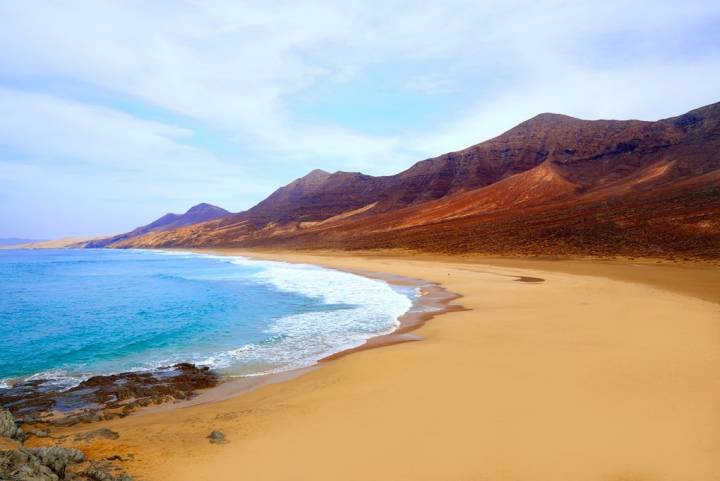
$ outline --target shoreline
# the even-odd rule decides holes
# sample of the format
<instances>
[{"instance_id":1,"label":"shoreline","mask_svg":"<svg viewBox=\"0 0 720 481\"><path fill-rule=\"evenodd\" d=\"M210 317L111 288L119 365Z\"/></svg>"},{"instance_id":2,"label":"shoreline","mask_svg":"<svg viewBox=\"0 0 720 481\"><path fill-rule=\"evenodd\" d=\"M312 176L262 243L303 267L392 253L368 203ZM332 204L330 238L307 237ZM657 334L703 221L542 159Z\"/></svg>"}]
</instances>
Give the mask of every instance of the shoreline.
<instances>
[{"instance_id":1,"label":"shoreline","mask_svg":"<svg viewBox=\"0 0 720 481\"><path fill-rule=\"evenodd\" d=\"M431 319L444 313L463 309L462 306L450 304L461 296L443 289L439 284L402 276L364 271L356 269L331 269L380 281L392 286L413 287L420 294L410 298L412 304L407 312L397 318L398 325L392 332L371 336L359 345L343 349L325 356L307 366L273 372L247 375L235 375L231 373L217 373L218 385L198 390L191 398L140 407L131 412L128 416L136 416L190 407L195 405L215 402L241 395L264 386L293 379L307 372L320 368L326 363L353 353L365 350L407 342L419 341L423 338L411 333ZM159 251L238 257L238 253L232 253L194 249L163 249ZM65 416L84 412L84 407L67 412L51 411L48 420L53 420ZM164 369L171 369L172 366L137 371L137 373L155 373ZM240 256L257 261L268 260L261 256L249 254ZM95 376L109 377L124 373L89 374L87 378ZM152 251L156 249L146 249Z\"/></svg>"},{"instance_id":2,"label":"shoreline","mask_svg":"<svg viewBox=\"0 0 720 481\"><path fill-rule=\"evenodd\" d=\"M435 317L445 313L466 309L462 306L451 304L462 296L446 290L439 284L417 279L385 273L369 272L356 269L334 269L341 271L381 281L390 285L409 286L421 290L421 295L411 299L412 304L409 310L397 319L399 324L396 329L389 333L376 335L368 338L361 345L347 348L325 356L309 366L281 371L254 375L235 376L231 374L220 375L220 383L214 387L198 391L193 398L154 406L145 407L131 414L135 416L189 407L196 405L215 402L242 395L267 385L288 381L320 368L326 363L357 352L408 342L422 341L422 337L412 333ZM271 260L259 255L230 253L220 250L188 249L161 249L166 251L183 252L231 257L239 256L254 260Z\"/></svg>"},{"instance_id":3,"label":"shoreline","mask_svg":"<svg viewBox=\"0 0 720 481\"><path fill-rule=\"evenodd\" d=\"M258 252L257 257L426 279L462 296L463 311L451 311L417 328L425 343L406 342L341 357L295 378L223 400L58 431L70 435L104 426L119 433L118 441L98 440L88 443L69 443L95 457L120 454L127 471L148 481L230 481L240 477L262 480L312 479L317 481L382 479L423 481L481 479L535 481L586 481L625 479L672 481L676 479L712 480L720 467L720 422L715 413L720 400L720 389L713 380L720 374L720 305L631 280L656 270L637 270L633 265L615 266L614 279L538 269L496 266L448 258L366 257L338 253L322 255L292 252ZM678 287L706 281L694 269L672 269ZM212 446L205 438L211 430L222 430L230 442ZM544 282L517 282L522 278L543 278ZM232 250L233 255L252 256L252 252ZM277 453L283 453L283 463L277 463Z\"/></svg>"}]
</instances>

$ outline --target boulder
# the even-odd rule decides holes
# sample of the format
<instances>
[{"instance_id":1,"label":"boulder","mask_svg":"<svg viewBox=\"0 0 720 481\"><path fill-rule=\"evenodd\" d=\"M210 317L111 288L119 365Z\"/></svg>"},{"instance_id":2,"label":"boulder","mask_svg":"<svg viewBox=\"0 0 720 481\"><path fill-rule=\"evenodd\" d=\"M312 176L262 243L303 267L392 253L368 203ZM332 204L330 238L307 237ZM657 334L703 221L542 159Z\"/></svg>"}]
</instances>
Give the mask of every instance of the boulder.
<instances>
[{"instance_id":1,"label":"boulder","mask_svg":"<svg viewBox=\"0 0 720 481\"><path fill-rule=\"evenodd\" d=\"M154 370L94 376L69 389L59 390L53 387L50 380L32 380L19 383L7 388L0 388L0 406L12 405L15 416L21 417L26 424L42 422L64 427L82 423L89 423L124 416L141 407L191 398L197 390L216 386L219 381L218 375L208 368L185 363L159 368ZM16 423L3 413L0 417L0 436L4 425L8 430ZM56 413L63 413L62 418L55 417Z\"/></svg>"},{"instance_id":2,"label":"boulder","mask_svg":"<svg viewBox=\"0 0 720 481\"><path fill-rule=\"evenodd\" d=\"M208 436L210 443L217 444L223 444L228 442L226 438L224 433L220 431L214 430Z\"/></svg>"},{"instance_id":3,"label":"boulder","mask_svg":"<svg viewBox=\"0 0 720 481\"><path fill-rule=\"evenodd\" d=\"M0 451L0 480L6 481L132 481L132 478L126 475L110 464L105 462L87 462L82 452L75 449L55 446L51 447L29 449L23 448L15 450Z\"/></svg>"},{"instance_id":4,"label":"boulder","mask_svg":"<svg viewBox=\"0 0 720 481\"><path fill-rule=\"evenodd\" d=\"M23 449L7 451L0 451L0 479L19 481L56 481L65 479L65 471L69 465L82 462L84 458L83 453L75 449L56 447L46 448Z\"/></svg>"},{"instance_id":5,"label":"boulder","mask_svg":"<svg viewBox=\"0 0 720 481\"><path fill-rule=\"evenodd\" d=\"M0 407L0 436L9 438L14 439L22 440L23 436L23 431L17 425L17 423L12 413L4 408Z\"/></svg>"}]
</instances>

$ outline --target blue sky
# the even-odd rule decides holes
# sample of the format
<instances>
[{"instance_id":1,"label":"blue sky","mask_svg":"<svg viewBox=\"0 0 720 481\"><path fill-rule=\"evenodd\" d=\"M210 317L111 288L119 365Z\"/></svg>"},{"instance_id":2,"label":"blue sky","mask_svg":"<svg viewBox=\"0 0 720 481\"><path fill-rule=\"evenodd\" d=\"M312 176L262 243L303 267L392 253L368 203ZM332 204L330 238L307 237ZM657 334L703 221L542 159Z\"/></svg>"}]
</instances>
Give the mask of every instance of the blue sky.
<instances>
[{"instance_id":1,"label":"blue sky","mask_svg":"<svg viewBox=\"0 0 720 481\"><path fill-rule=\"evenodd\" d=\"M122 232L169 212L180 212L199 202L210 202L236 212L248 208L277 188L315 168L355 171L381 175L402 171L416 161L483 141L538 113L552 111L587 118L636 118L652 120L675 115L720 99L720 1L443 1L295 1L291 2L189 1L0 1L0 237L49 238Z\"/></svg>"}]
</instances>

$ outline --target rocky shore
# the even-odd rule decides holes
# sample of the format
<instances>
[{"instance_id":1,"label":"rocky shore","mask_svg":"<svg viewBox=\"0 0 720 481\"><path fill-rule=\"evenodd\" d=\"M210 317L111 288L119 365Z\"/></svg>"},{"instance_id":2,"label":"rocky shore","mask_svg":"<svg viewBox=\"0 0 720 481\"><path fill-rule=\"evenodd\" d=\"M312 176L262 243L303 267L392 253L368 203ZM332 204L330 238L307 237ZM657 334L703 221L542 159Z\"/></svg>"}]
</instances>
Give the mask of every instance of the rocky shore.
<instances>
[{"instance_id":1,"label":"rocky shore","mask_svg":"<svg viewBox=\"0 0 720 481\"><path fill-rule=\"evenodd\" d=\"M118 468L106 461L88 461L82 452L76 449L53 446L54 447L31 448L23 448L0 451L0 479L16 481L132 481L131 477L125 474Z\"/></svg>"},{"instance_id":2,"label":"rocky shore","mask_svg":"<svg viewBox=\"0 0 720 481\"><path fill-rule=\"evenodd\" d=\"M109 375L94 376L69 389L59 390L53 386L52 380L35 380L25 381L0 390L0 405L7 409L24 424L33 425L41 424L45 425L68 426L82 422L90 422L126 416L140 407L191 398L197 390L216 386L219 381L217 374L206 367L198 367L193 364L184 363L152 371L131 372Z\"/></svg>"},{"instance_id":3,"label":"rocky shore","mask_svg":"<svg viewBox=\"0 0 720 481\"><path fill-rule=\"evenodd\" d=\"M123 469L112 462L119 459L90 460L78 449L54 445L55 446L28 448L22 445L30 435L20 428L20 421L16 420L10 411L0 407L0 447L10 449L0 449L0 480L5 481L132 481L131 477L124 473ZM85 434L86 438L91 439L96 436L110 437L117 440L118 434L106 429L102 429Z\"/></svg>"},{"instance_id":4,"label":"rocky shore","mask_svg":"<svg viewBox=\"0 0 720 481\"><path fill-rule=\"evenodd\" d=\"M116 462L124 460L119 456L110 456L103 459L88 459L81 450L60 445L67 441L67 436L55 436L53 430L78 424L124 417L140 407L191 398L197 390L218 385L219 377L208 368L184 363L147 372L132 372L92 377L69 389L58 390L51 380L31 380L18 383L8 388L0 389L0 481L132 481ZM89 442L95 439L116 440L120 435L106 427L74 436L73 441ZM24 443L33 437L52 442L52 446L27 448Z\"/></svg>"}]
</instances>

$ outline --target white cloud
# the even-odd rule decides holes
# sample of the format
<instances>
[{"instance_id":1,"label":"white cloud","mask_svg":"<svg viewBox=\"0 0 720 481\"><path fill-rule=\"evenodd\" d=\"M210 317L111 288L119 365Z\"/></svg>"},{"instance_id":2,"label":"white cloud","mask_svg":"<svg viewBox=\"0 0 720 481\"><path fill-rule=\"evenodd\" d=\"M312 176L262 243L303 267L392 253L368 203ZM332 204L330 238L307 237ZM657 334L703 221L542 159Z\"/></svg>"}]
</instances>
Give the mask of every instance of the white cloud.
<instances>
[{"instance_id":1,"label":"white cloud","mask_svg":"<svg viewBox=\"0 0 720 481\"><path fill-rule=\"evenodd\" d=\"M720 100L720 91L710 82L695 82L701 78L720 78L720 61L714 60L668 66L655 66L638 69L629 68L624 71L606 71L590 68L575 68L571 71L565 70L563 75L554 75L551 70L516 84L513 89L499 93L488 101L472 104L453 121L443 126L430 136L411 139L418 149L430 152L445 152L471 145L496 136L538 113L549 112L560 113L587 119L629 119L654 120L679 115L692 108Z\"/></svg>"},{"instance_id":2,"label":"white cloud","mask_svg":"<svg viewBox=\"0 0 720 481\"><path fill-rule=\"evenodd\" d=\"M343 156L348 165L398 142L349 131L353 125L305 125L293 119L288 105L294 94L320 79L350 80L354 74L373 64L441 59L455 67L454 76L462 78L463 71L511 69L528 81L552 72L563 78L577 74L577 64L584 60L573 53L573 48L588 37L610 31L657 36L677 22L697 20L719 10L710 2L557 2L496 2L458 1L437 3L395 2L148 2L114 1L87 1L59 2L4 2L0 8L4 32L0 37L0 71L12 75L45 76L74 79L135 97L145 102L207 122L261 148L310 157L324 151L329 136L346 145L339 151L330 144L328 157ZM425 77L424 88L447 84L441 70ZM580 106L593 106L607 99L594 97L581 100ZM619 65L612 73L620 76L628 65ZM411 87L423 87L417 80Z\"/></svg>"},{"instance_id":3,"label":"white cloud","mask_svg":"<svg viewBox=\"0 0 720 481\"><path fill-rule=\"evenodd\" d=\"M223 163L207 151L183 143L193 134L189 129L140 119L110 109L64 100L41 94L21 92L0 88L0 149L7 150L0 160L0 181L5 198L1 210L5 230L26 222L34 237L45 237L43 229L56 224L68 226L94 226L105 233L126 229L147 221L148 217L188 207L197 202L208 201L236 209L273 189L272 183L246 177L243 165ZM86 227L81 227L81 234L93 233Z\"/></svg>"},{"instance_id":4,"label":"white cloud","mask_svg":"<svg viewBox=\"0 0 720 481\"><path fill-rule=\"evenodd\" d=\"M666 1L476 1L419 2L403 0L305 1L191 1L87 0L46 2L29 0L21 2L0 2L0 83L11 86L0 91L0 142L36 167L61 176L81 164L113 174L92 176L93 182L113 184L120 176L156 209L193 192L198 202L212 197L244 208L289 178L316 167L390 174L411 165L412 161L479 142L543 110L588 117L663 117L718 100L717 82L720 59L708 22L720 17L720 2L706 0ZM415 127L409 113L406 125L384 134L362 130L349 111L345 121L306 122L295 115L294 102L306 89L326 84L349 85L373 69L406 78L398 83L423 103L423 96L460 95L465 106L429 126ZM118 98L174 115L177 121L147 120L119 110ZM210 129L238 148L232 155L222 155L194 140L200 129ZM62 87L68 84L103 93L93 98ZM14 172L17 187L22 192L23 174Z\"/></svg>"},{"instance_id":5,"label":"white cloud","mask_svg":"<svg viewBox=\"0 0 720 481\"><path fill-rule=\"evenodd\" d=\"M159 163L158 168L164 168L171 156L200 162L209 160L210 154L178 143L192 135L190 130L176 126L144 120L111 109L66 100L40 93L31 93L0 88L0 103L3 113L0 117L0 142L20 149L29 154L40 157L57 157L123 169L140 168L149 157L155 157Z\"/></svg>"}]
</instances>

